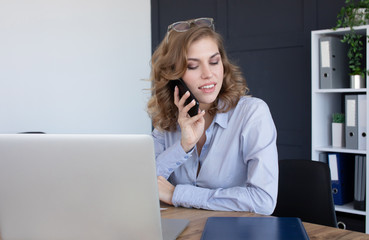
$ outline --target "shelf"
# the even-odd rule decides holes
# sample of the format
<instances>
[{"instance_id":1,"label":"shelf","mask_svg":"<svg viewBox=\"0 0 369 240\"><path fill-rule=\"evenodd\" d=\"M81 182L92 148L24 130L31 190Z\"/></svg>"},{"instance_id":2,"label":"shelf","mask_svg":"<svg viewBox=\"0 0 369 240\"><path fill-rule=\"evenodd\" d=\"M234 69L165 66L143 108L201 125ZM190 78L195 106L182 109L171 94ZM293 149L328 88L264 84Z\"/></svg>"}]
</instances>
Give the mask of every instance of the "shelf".
<instances>
[{"instance_id":1,"label":"shelf","mask_svg":"<svg viewBox=\"0 0 369 240\"><path fill-rule=\"evenodd\" d=\"M350 202L350 203L343 205L335 205L335 210L339 212L343 212L355 214L362 215L366 215L366 211L357 210L353 208L353 202Z\"/></svg>"},{"instance_id":2,"label":"shelf","mask_svg":"<svg viewBox=\"0 0 369 240\"><path fill-rule=\"evenodd\" d=\"M318 30L312 31L317 35L323 35L321 36L328 35L339 35L341 36L349 32L350 32L350 28L348 27L344 28L339 28L335 30L331 29ZM366 32L368 25L364 25L362 26L355 26L354 29L359 33L364 35Z\"/></svg>"},{"instance_id":3,"label":"shelf","mask_svg":"<svg viewBox=\"0 0 369 240\"><path fill-rule=\"evenodd\" d=\"M366 93L367 89L365 88L356 89L346 88L343 88L339 89L319 89L314 91L314 93L358 93L363 92L361 93Z\"/></svg>"},{"instance_id":4,"label":"shelf","mask_svg":"<svg viewBox=\"0 0 369 240\"><path fill-rule=\"evenodd\" d=\"M367 153L366 150L349 149L345 148L341 148L329 146L321 146L323 147L318 147L312 148L316 151L323 152L337 152L344 153L361 154L365 154Z\"/></svg>"}]
</instances>

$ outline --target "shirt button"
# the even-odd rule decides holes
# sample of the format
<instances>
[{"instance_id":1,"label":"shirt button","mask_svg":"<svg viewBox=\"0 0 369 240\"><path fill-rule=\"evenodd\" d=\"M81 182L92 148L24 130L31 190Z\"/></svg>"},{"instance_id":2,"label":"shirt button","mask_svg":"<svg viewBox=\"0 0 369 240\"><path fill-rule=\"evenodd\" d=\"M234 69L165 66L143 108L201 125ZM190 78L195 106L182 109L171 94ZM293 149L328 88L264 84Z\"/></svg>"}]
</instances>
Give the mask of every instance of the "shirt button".
<instances>
[{"instance_id":1,"label":"shirt button","mask_svg":"<svg viewBox=\"0 0 369 240\"><path fill-rule=\"evenodd\" d=\"M176 162L176 165L180 165L181 163L180 162Z\"/></svg>"},{"instance_id":2,"label":"shirt button","mask_svg":"<svg viewBox=\"0 0 369 240\"><path fill-rule=\"evenodd\" d=\"M169 171L173 171L173 168L168 168Z\"/></svg>"},{"instance_id":3,"label":"shirt button","mask_svg":"<svg viewBox=\"0 0 369 240\"><path fill-rule=\"evenodd\" d=\"M187 155L183 158L188 159L190 157Z\"/></svg>"}]
</instances>

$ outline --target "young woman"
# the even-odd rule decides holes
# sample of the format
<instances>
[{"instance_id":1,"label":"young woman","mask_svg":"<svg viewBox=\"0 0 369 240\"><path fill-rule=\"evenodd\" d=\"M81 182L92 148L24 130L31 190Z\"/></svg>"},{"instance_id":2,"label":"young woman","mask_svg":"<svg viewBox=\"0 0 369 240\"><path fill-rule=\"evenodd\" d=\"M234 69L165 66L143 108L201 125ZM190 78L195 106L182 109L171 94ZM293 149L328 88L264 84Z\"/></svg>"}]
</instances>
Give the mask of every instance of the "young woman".
<instances>
[{"instance_id":1,"label":"young woman","mask_svg":"<svg viewBox=\"0 0 369 240\"><path fill-rule=\"evenodd\" d=\"M276 146L277 133L268 107L264 101L246 95L248 88L239 68L231 63L226 54L221 36L214 31L213 19L208 17L173 23L169 26L166 36L152 56L152 69L151 78L153 85L153 95L148 104L148 110L155 128L152 134L155 144L156 162L160 200L170 205L225 211L247 211L271 215L276 205L278 182L278 158ZM181 77L200 104L197 116L190 117L188 112L195 104L195 100L185 105L185 100L190 96L189 91L180 98L178 88L173 86L172 81Z\"/></svg>"}]
</instances>

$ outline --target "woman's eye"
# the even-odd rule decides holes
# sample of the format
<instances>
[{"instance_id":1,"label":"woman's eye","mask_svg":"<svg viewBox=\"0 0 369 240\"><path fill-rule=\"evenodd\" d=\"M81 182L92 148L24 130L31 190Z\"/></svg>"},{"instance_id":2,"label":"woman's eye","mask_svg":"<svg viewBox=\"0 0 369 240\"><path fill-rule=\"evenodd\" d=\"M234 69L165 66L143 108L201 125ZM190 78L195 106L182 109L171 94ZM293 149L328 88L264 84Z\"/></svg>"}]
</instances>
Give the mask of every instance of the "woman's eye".
<instances>
[{"instance_id":1,"label":"woman's eye","mask_svg":"<svg viewBox=\"0 0 369 240\"><path fill-rule=\"evenodd\" d=\"M199 66L195 66L189 65L187 67L188 69L193 70L197 68Z\"/></svg>"},{"instance_id":2,"label":"woman's eye","mask_svg":"<svg viewBox=\"0 0 369 240\"><path fill-rule=\"evenodd\" d=\"M210 62L211 65L216 65L220 62L218 61L213 61L215 62Z\"/></svg>"}]
</instances>

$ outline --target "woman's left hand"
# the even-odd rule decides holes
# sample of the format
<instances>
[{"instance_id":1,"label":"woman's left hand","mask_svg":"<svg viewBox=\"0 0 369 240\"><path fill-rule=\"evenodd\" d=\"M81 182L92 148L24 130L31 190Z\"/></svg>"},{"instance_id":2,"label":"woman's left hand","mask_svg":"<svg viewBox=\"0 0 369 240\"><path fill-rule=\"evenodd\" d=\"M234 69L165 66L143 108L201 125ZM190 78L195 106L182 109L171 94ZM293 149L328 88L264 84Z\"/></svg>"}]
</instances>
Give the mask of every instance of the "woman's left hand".
<instances>
[{"instance_id":1,"label":"woman's left hand","mask_svg":"<svg viewBox=\"0 0 369 240\"><path fill-rule=\"evenodd\" d=\"M160 201L161 201L168 204L173 205L172 203L172 199L175 187L168 181L163 177L162 176L158 176L157 178L158 182L159 196Z\"/></svg>"}]
</instances>

